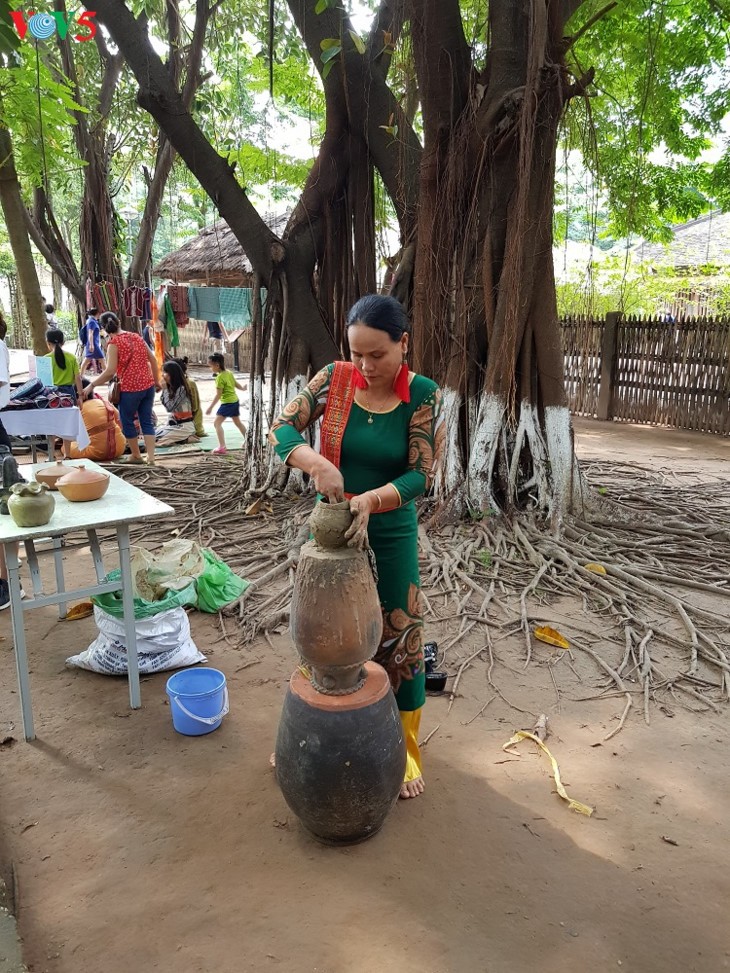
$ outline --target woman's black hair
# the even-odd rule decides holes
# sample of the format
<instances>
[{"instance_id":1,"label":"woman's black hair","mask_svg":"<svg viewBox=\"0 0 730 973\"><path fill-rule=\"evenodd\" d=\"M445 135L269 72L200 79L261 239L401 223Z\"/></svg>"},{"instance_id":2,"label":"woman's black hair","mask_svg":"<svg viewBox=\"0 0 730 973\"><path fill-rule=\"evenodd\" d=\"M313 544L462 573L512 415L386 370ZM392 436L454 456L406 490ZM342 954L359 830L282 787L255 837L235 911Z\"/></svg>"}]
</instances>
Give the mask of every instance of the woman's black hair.
<instances>
[{"instance_id":1,"label":"woman's black hair","mask_svg":"<svg viewBox=\"0 0 730 973\"><path fill-rule=\"evenodd\" d=\"M59 368L65 369L66 365L65 355L62 349L65 338L64 333L58 329L49 329L46 333L46 342L54 346L53 353L55 361Z\"/></svg>"},{"instance_id":2,"label":"woman's black hair","mask_svg":"<svg viewBox=\"0 0 730 973\"><path fill-rule=\"evenodd\" d=\"M53 305L51 304L46 304L44 309L46 314L53 314L55 309Z\"/></svg>"},{"instance_id":3,"label":"woman's black hair","mask_svg":"<svg viewBox=\"0 0 730 973\"><path fill-rule=\"evenodd\" d=\"M166 361L163 366L163 372L170 376L170 380L169 386L173 392L177 392L178 389L186 385L184 372L180 366L176 361Z\"/></svg>"},{"instance_id":4,"label":"woman's black hair","mask_svg":"<svg viewBox=\"0 0 730 973\"><path fill-rule=\"evenodd\" d=\"M189 360L187 356L176 358L173 360L177 363L184 375L187 375L187 372Z\"/></svg>"},{"instance_id":5,"label":"woman's black hair","mask_svg":"<svg viewBox=\"0 0 730 973\"><path fill-rule=\"evenodd\" d=\"M98 313L98 308L94 307L90 307L87 311L87 316L91 316L95 317Z\"/></svg>"},{"instance_id":6,"label":"woman's black hair","mask_svg":"<svg viewBox=\"0 0 730 973\"><path fill-rule=\"evenodd\" d=\"M218 364L222 371L226 370L225 364L225 360L223 355L219 353L215 353L208 356L208 362Z\"/></svg>"},{"instance_id":7,"label":"woman's black hair","mask_svg":"<svg viewBox=\"0 0 730 973\"><path fill-rule=\"evenodd\" d=\"M109 334L116 333L120 327L120 323L117 315L113 312L104 312L99 319L100 326Z\"/></svg>"},{"instance_id":8,"label":"woman's black hair","mask_svg":"<svg viewBox=\"0 0 730 973\"><path fill-rule=\"evenodd\" d=\"M411 326L403 307L395 298L384 295L372 294L361 297L351 308L347 318L347 327L360 323L370 327L387 333L392 341L396 342L400 340L403 334L410 334Z\"/></svg>"}]
</instances>

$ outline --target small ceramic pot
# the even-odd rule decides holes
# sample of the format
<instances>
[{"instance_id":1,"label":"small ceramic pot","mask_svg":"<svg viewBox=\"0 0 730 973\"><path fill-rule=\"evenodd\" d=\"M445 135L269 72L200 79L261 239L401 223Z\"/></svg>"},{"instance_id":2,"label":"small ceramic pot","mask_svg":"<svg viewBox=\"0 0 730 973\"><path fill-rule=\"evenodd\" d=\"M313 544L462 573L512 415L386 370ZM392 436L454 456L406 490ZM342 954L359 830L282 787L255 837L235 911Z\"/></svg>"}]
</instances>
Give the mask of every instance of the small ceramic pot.
<instances>
[{"instance_id":1,"label":"small ceramic pot","mask_svg":"<svg viewBox=\"0 0 730 973\"><path fill-rule=\"evenodd\" d=\"M56 484L59 491L67 500L74 502L86 502L100 499L107 491L110 481L109 474L86 469L84 465L79 465L58 480Z\"/></svg>"},{"instance_id":2,"label":"small ceramic pot","mask_svg":"<svg viewBox=\"0 0 730 973\"><path fill-rule=\"evenodd\" d=\"M46 525L50 520L55 508L55 501L47 486L36 481L29 483L17 483L12 487L8 503L8 510L17 527L30 528Z\"/></svg>"},{"instance_id":3,"label":"small ceramic pot","mask_svg":"<svg viewBox=\"0 0 730 973\"><path fill-rule=\"evenodd\" d=\"M347 541L344 535L352 523L353 517L350 511L349 501L345 500L337 503L329 503L323 500L316 505L310 517L310 527L315 542L322 548L331 550L346 547Z\"/></svg>"},{"instance_id":4,"label":"small ceramic pot","mask_svg":"<svg viewBox=\"0 0 730 973\"><path fill-rule=\"evenodd\" d=\"M35 473L35 478L37 482L45 484L51 490L57 490L56 484L59 479L69 473L74 467L66 466L59 460L54 463L50 463L38 468Z\"/></svg>"}]
</instances>

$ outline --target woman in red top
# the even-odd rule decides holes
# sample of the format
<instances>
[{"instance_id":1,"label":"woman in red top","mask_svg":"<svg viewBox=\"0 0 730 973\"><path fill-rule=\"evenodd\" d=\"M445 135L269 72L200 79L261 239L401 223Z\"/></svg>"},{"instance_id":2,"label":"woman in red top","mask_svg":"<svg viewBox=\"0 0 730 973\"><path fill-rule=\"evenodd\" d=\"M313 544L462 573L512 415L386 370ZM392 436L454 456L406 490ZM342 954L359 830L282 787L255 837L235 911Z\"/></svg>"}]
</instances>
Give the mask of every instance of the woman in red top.
<instances>
[{"instance_id":1,"label":"woman in red top","mask_svg":"<svg viewBox=\"0 0 730 973\"><path fill-rule=\"evenodd\" d=\"M101 316L100 323L109 336L107 351L107 366L102 374L96 377L85 390L85 396L89 398L95 387L109 380L116 372L120 388L119 410L123 433L131 452L131 463L142 463L143 459L140 451L134 419L137 414L144 438L148 464L154 464L155 439L155 427L152 415L155 391L160 389L160 376L157 360L141 336L135 332L122 331L117 316L112 312L107 312Z\"/></svg>"}]
</instances>

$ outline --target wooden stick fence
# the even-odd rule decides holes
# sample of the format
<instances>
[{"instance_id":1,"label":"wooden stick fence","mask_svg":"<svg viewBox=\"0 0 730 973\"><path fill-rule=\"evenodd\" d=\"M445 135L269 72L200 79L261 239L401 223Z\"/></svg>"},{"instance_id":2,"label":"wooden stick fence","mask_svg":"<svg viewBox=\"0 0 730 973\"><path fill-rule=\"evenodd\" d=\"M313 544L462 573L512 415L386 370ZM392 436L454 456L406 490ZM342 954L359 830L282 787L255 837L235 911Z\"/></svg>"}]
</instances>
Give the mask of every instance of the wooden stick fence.
<instances>
[{"instance_id":1,"label":"wooden stick fence","mask_svg":"<svg viewBox=\"0 0 730 973\"><path fill-rule=\"evenodd\" d=\"M570 409L575 414L607 419L669 426L730 436L730 318L690 318L677 322L654 318L623 317L615 312L602 320L570 317L562 322L565 360L565 380Z\"/></svg>"}]
</instances>

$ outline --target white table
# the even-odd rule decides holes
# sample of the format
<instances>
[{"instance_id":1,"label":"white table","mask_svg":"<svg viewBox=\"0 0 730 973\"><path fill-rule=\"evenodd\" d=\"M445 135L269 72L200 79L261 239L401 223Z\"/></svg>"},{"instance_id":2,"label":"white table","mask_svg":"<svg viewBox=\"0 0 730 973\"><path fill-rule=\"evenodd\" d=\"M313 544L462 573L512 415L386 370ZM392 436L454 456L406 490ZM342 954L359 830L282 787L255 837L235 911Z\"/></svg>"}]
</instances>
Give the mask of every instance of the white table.
<instances>
[{"instance_id":1,"label":"white table","mask_svg":"<svg viewBox=\"0 0 730 973\"><path fill-rule=\"evenodd\" d=\"M76 503L68 501L58 492L54 492L55 510L49 524L34 528L18 528L10 516L0 516L0 542L3 546L7 563L11 605L12 627L24 737L27 742L35 738L24 622L25 612L48 605L59 605L59 618L65 618L67 603L70 599L121 590L123 598L125 637L127 647L130 706L134 709L141 706L130 553L129 524L173 514L173 508L111 474L109 487L104 497L97 501ZM63 536L75 532L86 532L98 583L68 591L65 586L61 544ZM106 574L96 529L115 527L121 573L121 581L105 582ZM55 566L56 594L44 595L35 543L43 539L52 539ZM22 599L17 542L25 543L34 596ZM82 465L98 471L102 468L87 460L74 462L66 461L66 465ZM33 478L34 466L24 466L19 469L28 481Z\"/></svg>"},{"instance_id":2,"label":"white table","mask_svg":"<svg viewBox=\"0 0 730 973\"><path fill-rule=\"evenodd\" d=\"M45 436L58 438L69 441L76 441L80 450L85 449L91 442L80 409L75 407L0 411L0 419L9 435L19 437Z\"/></svg>"}]
</instances>

